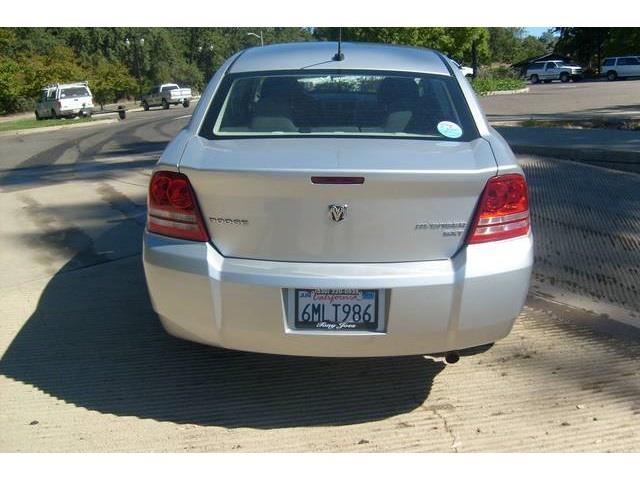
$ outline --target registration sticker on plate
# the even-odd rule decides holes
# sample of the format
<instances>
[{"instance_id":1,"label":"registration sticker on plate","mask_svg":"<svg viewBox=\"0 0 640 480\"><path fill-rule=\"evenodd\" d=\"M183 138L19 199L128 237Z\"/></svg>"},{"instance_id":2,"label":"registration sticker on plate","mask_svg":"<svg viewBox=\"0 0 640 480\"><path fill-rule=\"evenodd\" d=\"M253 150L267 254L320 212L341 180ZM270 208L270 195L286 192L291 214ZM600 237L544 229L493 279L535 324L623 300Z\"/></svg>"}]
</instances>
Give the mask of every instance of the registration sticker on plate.
<instances>
[{"instance_id":1,"label":"registration sticker on plate","mask_svg":"<svg viewBox=\"0 0 640 480\"><path fill-rule=\"evenodd\" d=\"M294 305L293 312L295 329L332 330L358 330L375 331L379 330L380 295L378 290L336 289L294 289Z\"/></svg>"}]
</instances>

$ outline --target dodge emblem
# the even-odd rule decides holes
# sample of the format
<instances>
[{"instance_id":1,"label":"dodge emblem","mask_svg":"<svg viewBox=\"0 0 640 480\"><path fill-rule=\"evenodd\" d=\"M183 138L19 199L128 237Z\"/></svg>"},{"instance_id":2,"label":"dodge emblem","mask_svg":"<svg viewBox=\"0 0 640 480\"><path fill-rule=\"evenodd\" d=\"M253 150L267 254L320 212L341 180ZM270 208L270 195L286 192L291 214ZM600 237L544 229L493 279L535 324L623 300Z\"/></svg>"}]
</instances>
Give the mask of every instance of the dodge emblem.
<instances>
[{"instance_id":1,"label":"dodge emblem","mask_svg":"<svg viewBox=\"0 0 640 480\"><path fill-rule=\"evenodd\" d=\"M329 216L332 220L336 222L340 222L345 219L347 211L348 205L344 204L344 205L335 205L328 205L329 212Z\"/></svg>"}]
</instances>

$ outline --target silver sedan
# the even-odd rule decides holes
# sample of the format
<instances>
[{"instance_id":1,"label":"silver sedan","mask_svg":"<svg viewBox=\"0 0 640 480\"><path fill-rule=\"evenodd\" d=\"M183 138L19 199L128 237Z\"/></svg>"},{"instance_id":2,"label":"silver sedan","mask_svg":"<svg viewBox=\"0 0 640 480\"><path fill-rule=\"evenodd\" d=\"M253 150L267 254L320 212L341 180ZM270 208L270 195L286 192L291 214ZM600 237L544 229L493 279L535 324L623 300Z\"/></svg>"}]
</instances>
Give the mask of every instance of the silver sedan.
<instances>
[{"instance_id":1,"label":"silver sedan","mask_svg":"<svg viewBox=\"0 0 640 480\"><path fill-rule=\"evenodd\" d=\"M326 42L276 45L248 49L233 56L214 74L187 127L169 144L155 168L149 186L147 227L144 237L144 269L153 305L168 333L193 341L238 350L292 355L350 357L425 354L455 361L459 350L494 342L508 334L525 301L534 259L526 180L506 142L488 125L469 83L451 60L432 50L384 45L345 43Z\"/></svg>"}]
</instances>

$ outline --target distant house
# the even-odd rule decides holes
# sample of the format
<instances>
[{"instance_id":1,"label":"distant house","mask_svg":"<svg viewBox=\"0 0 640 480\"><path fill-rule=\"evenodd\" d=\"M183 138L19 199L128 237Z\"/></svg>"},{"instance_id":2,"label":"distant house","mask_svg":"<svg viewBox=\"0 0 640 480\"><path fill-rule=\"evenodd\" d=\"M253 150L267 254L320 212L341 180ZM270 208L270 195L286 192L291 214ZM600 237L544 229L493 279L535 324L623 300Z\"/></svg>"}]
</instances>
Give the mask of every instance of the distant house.
<instances>
[{"instance_id":1,"label":"distant house","mask_svg":"<svg viewBox=\"0 0 640 480\"><path fill-rule=\"evenodd\" d=\"M510 67L520 72L519 73L524 76L529 65L536 62L547 61L551 61L558 60L569 63L570 59L567 57L556 53L546 53L546 54L538 56L531 57L514 64Z\"/></svg>"}]
</instances>

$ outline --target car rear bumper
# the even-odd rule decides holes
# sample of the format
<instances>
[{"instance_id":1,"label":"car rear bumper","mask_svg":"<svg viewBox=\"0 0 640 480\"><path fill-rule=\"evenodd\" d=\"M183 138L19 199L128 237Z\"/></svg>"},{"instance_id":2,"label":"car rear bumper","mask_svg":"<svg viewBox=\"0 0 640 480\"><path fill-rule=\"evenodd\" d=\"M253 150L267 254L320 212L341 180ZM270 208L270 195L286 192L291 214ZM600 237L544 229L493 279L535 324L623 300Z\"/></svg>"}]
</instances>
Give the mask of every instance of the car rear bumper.
<instances>
[{"instance_id":1,"label":"car rear bumper","mask_svg":"<svg viewBox=\"0 0 640 480\"><path fill-rule=\"evenodd\" d=\"M93 106L88 106L90 107L84 107L65 109L61 109L59 115L64 116L68 115L89 114L93 112L94 108Z\"/></svg>"},{"instance_id":2,"label":"car rear bumper","mask_svg":"<svg viewBox=\"0 0 640 480\"><path fill-rule=\"evenodd\" d=\"M522 307L528 290L533 259L533 241L531 235L510 240L467 246L451 260L418 262L363 264L292 263L242 259L222 257L211 245L168 238L146 232L143 241L143 263L152 304L167 331L175 336L202 343L238 350L291 355L343 357L387 356L438 353L491 343L507 335ZM386 297L385 332L321 331L296 330L289 327L287 302L288 288L332 288L383 289Z\"/></svg>"}]
</instances>

